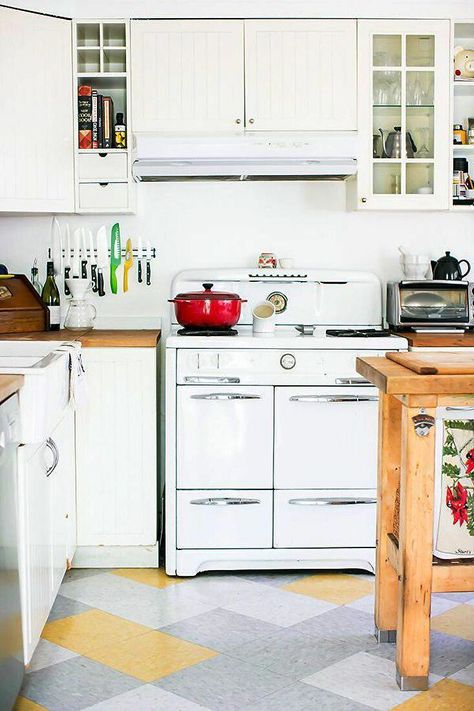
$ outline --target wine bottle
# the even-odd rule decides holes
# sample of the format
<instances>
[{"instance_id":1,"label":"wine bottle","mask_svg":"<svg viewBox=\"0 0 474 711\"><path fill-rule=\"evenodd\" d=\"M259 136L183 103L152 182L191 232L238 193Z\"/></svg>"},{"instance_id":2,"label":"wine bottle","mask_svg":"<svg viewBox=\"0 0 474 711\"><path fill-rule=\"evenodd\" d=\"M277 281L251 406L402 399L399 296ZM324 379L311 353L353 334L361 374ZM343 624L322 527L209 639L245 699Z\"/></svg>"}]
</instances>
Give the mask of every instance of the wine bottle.
<instances>
[{"instance_id":1,"label":"wine bottle","mask_svg":"<svg viewBox=\"0 0 474 711\"><path fill-rule=\"evenodd\" d=\"M60 297L58 287L57 287L54 275L54 263L51 261L47 261L47 277L42 292L41 297L44 304L46 304L49 310L49 330L59 330L60 326Z\"/></svg>"}]
</instances>

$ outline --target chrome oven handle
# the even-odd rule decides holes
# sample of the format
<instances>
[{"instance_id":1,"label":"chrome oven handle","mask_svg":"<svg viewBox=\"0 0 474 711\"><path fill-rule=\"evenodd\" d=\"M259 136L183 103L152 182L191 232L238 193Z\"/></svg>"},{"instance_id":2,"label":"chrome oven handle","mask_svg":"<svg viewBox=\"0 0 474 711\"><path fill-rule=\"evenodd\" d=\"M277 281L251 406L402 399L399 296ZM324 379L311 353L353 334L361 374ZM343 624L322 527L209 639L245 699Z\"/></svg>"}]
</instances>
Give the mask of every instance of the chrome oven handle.
<instances>
[{"instance_id":1,"label":"chrome oven handle","mask_svg":"<svg viewBox=\"0 0 474 711\"><path fill-rule=\"evenodd\" d=\"M474 406L448 406L444 409L451 411L472 411L474 410Z\"/></svg>"},{"instance_id":2,"label":"chrome oven handle","mask_svg":"<svg viewBox=\"0 0 474 711\"><path fill-rule=\"evenodd\" d=\"M240 383L240 377L216 376L185 376L183 381L190 383L203 383L207 384L218 383L235 384Z\"/></svg>"},{"instance_id":3,"label":"chrome oven handle","mask_svg":"<svg viewBox=\"0 0 474 711\"><path fill-rule=\"evenodd\" d=\"M290 499L288 503L294 505L328 506L335 505L337 506L342 505L355 505L376 504L376 498L334 498L330 497L314 498L308 497L310 498L300 498Z\"/></svg>"},{"instance_id":4,"label":"chrome oven handle","mask_svg":"<svg viewBox=\"0 0 474 711\"><path fill-rule=\"evenodd\" d=\"M328 395L308 395L292 396L288 399L292 402L304 402L327 403L361 402L367 402L378 401L378 396L341 395L333 394Z\"/></svg>"},{"instance_id":5,"label":"chrome oven handle","mask_svg":"<svg viewBox=\"0 0 474 711\"><path fill-rule=\"evenodd\" d=\"M249 499L237 497L234 498L230 497L212 497L208 498L192 500L189 502L193 505L219 506L240 505L244 505L259 504L262 502L258 499L254 499L250 498Z\"/></svg>"},{"instance_id":6,"label":"chrome oven handle","mask_svg":"<svg viewBox=\"0 0 474 711\"><path fill-rule=\"evenodd\" d=\"M370 384L370 381L362 377L349 377L345 378L336 378L334 383L341 385L361 385Z\"/></svg>"},{"instance_id":7,"label":"chrome oven handle","mask_svg":"<svg viewBox=\"0 0 474 711\"><path fill-rule=\"evenodd\" d=\"M46 477L50 476L56 468L59 462L59 452L58 448L56 444L52 438L48 438L45 443L45 446L52 452L53 456L53 462L51 466L47 468L46 473Z\"/></svg>"},{"instance_id":8,"label":"chrome oven handle","mask_svg":"<svg viewBox=\"0 0 474 711\"><path fill-rule=\"evenodd\" d=\"M210 393L206 394L197 394L191 395L191 399L202 400L260 400L262 396L258 395L247 394L233 393Z\"/></svg>"}]
</instances>

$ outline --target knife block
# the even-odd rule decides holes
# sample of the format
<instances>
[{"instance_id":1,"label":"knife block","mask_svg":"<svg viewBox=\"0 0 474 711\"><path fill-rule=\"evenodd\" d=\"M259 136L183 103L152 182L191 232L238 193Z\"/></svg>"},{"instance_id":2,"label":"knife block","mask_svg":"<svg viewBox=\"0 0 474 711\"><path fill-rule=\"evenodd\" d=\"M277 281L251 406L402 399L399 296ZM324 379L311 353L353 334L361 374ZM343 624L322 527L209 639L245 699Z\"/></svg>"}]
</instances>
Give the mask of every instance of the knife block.
<instances>
[{"instance_id":1,"label":"knife block","mask_svg":"<svg viewBox=\"0 0 474 711\"><path fill-rule=\"evenodd\" d=\"M20 275L0 275L0 334L10 333L41 332L47 330L49 323L49 310L26 276Z\"/></svg>"}]
</instances>

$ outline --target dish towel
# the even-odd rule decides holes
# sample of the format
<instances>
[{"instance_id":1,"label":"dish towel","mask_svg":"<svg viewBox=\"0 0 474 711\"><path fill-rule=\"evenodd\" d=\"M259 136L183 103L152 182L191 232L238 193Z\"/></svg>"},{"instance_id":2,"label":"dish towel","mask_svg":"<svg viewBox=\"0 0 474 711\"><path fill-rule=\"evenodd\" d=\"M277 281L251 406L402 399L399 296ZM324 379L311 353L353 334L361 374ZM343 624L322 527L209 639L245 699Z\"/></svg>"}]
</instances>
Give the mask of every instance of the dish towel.
<instances>
[{"instance_id":1,"label":"dish towel","mask_svg":"<svg viewBox=\"0 0 474 711\"><path fill-rule=\"evenodd\" d=\"M57 349L56 352L68 352L69 360L68 366L69 370L69 401L75 410L79 404L84 401L86 396L86 385L85 370L82 359L82 355L80 346L65 343Z\"/></svg>"}]
</instances>

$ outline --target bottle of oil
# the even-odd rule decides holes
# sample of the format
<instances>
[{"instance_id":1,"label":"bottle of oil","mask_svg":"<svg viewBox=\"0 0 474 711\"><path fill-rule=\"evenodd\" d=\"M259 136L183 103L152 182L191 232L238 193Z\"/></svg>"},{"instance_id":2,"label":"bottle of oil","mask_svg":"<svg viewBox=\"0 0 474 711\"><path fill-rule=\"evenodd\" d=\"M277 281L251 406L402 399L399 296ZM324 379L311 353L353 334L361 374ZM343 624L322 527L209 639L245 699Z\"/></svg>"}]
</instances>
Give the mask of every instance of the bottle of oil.
<instances>
[{"instance_id":1,"label":"bottle of oil","mask_svg":"<svg viewBox=\"0 0 474 711\"><path fill-rule=\"evenodd\" d=\"M124 123L124 114L119 112L116 116L116 122L114 128L114 144L115 148L126 149L126 127Z\"/></svg>"},{"instance_id":2,"label":"bottle of oil","mask_svg":"<svg viewBox=\"0 0 474 711\"><path fill-rule=\"evenodd\" d=\"M54 265L53 261L47 261L47 277L41 295L43 303L46 304L49 310L49 330L59 330L60 326L60 296L54 275Z\"/></svg>"}]
</instances>

